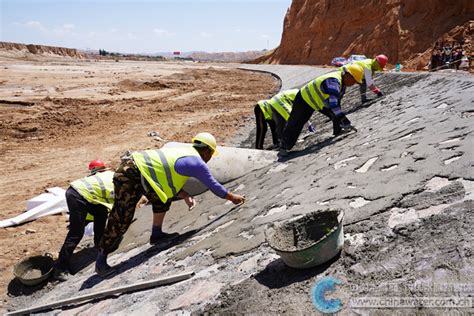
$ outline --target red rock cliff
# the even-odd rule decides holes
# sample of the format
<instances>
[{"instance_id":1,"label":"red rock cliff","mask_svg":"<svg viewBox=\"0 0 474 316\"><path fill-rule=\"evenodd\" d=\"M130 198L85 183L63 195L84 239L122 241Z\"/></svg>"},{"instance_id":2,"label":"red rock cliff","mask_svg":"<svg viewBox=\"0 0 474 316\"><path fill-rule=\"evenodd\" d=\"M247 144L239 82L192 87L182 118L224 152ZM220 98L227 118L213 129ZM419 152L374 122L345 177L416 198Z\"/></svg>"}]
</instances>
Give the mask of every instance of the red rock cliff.
<instances>
[{"instance_id":1,"label":"red rock cliff","mask_svg":"<svg viewBox=\"0 0 474 316\"><path fill-rule=\"evenodd\" d=\"M373 56L379 53L385 53L389 58L391 63L408 61L425 52L438 40L461 25L469 25L468 21L474 19L474 0L427 0L423 1L411 0L396 1L392 0L359 1L341 0L293 0L284 20L284 28L280 46L262 62L269 63L292 64L329 64L332 58L336 56L343 56L347 57L352 54L364 54L368 56ZM472 40L472 32L468 32L471 36L468 42Z\"/></svg>"}]
</instances>

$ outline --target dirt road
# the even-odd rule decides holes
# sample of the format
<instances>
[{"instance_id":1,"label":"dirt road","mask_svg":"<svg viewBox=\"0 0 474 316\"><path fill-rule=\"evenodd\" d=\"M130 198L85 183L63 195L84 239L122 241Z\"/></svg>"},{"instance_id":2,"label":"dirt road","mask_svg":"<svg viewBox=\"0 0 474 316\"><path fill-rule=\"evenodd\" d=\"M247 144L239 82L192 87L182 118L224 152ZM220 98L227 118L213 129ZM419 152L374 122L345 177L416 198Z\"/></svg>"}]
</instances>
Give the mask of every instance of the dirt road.
<instances>
[{"instance_id":1,"label":"dirt road","mask_svg":"<svg viewBox=\"0 0 474 316\"><path fill-rule=\"evenodd\" d=\"M161 139L186 142L199 131L208 131L214 134L220 144L224 144L242 126L245 119L253 115L253 105L258 100L269 97L278 90L278 82L269 75L248 72L236 69L235 65L217 65L194 63L111 61L27 61L11 59L0 59L0 138L0 163L4 166L0 189L0 220L19 215L25 208L27 200L54 186L67 188L69 182L86 175L88 162L96 158L101 158L113 167L118 164L120 154L125 151L159 147L164 143L147 135L152 131L157 132ZM12 267L18 260L31 255L52 252L56 256L67 231L66 216L51 216L23 225L0 230L0 254L0 297L4 299L9 283L12 279Z\"/></svg>"}]
</instances>

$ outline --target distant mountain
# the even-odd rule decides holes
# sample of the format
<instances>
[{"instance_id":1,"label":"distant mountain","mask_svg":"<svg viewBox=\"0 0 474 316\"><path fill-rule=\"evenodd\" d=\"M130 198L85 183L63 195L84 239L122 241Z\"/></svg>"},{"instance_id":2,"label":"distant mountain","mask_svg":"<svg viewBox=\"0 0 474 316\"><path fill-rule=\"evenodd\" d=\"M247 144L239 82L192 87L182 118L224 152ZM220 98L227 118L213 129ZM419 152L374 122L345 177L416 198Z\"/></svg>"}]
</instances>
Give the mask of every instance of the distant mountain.
<instances>
[{"instance_id":1,"label":"distant mountain","mask_svg":"<svg viewBox=\"0 0 474 316\"><path fill-rule=\"evenodd\" d=\"M189 55L190 58L197 61L207 61L230 62L241 62L253 60L266 55L270 54L271 51L265 50L260 51L235 52L222 52L216 53L198 52L194 52Z\"/></svg>"},{"instance_id":2,"label":"distant mountain","mask_svg":"<svg viewBox=\"0 0 474 316\"><path fill-rule=\"evenodd\" d=\"M107 52L107 57L101 56L104 58L150 58L154 59L160 56L167 59L179 58L190 59L197 61L233 62L248 62L269 55L273 51L263 50L261 51L231 52L225 52L211 53L199 51L179 52L161 52L149 54L145 53L135 54L126 54L114 52ZM4 52L28 54L32 55L63 56L75 58L97 58L99 54L99 50L89 48L83 49L77 49L40 45L0 42L0 52Z\"/></svg>"},{"instance_id":3,"label":"distant mountain","mask_svg":"<svg viewBox=\"0 0 474 316\"><path fill-rule=\"evenodd\" d=\"M77 50L78 49L61 47L42 45L29 44L6 42L0 42L0 51L2 54L6 53L13 54L18 57L27 55L32 56L37 55L63 57L76 58L81 59L85 58L84 54Z\"/></svg>"}]
</instances>

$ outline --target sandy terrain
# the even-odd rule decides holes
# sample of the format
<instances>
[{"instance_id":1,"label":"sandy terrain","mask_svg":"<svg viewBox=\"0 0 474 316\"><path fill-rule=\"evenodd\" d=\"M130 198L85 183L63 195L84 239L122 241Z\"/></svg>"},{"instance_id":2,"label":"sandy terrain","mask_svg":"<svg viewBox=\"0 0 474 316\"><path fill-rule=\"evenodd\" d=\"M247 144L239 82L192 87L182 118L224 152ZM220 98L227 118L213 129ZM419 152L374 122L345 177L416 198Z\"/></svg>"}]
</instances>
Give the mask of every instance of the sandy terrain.
<instances>
[{"instance_id":1,"label":"sandy terrain","mask_svg":"<svg viewBox=\"0 0 474 316\"><path fill-rule=\"evenodd\" d=\"M162 139L187 142L198 131L208 131L214 134L220 144L224 144L253 114L253 105L256 100L266 98L278 90L278 82L269 75L237 70L236 66L187 63L69 61L65 60L21 61L9 58L0 60L0 148L0 162L4 167L0 188L0 220L20 214L25 208L27 200L54 186L67 187L69 182L86 175L88 162L98 157L116 167L120 154L127 150L131 150L160 147L164 142L148 136L149 132L156 131ZM0 254L0 296L3 300L12 277L12 265L22 258L51 251L56 256L67 231L66 216L51 216L23 225L0 230Z\"/></svg>"}]
</instances>

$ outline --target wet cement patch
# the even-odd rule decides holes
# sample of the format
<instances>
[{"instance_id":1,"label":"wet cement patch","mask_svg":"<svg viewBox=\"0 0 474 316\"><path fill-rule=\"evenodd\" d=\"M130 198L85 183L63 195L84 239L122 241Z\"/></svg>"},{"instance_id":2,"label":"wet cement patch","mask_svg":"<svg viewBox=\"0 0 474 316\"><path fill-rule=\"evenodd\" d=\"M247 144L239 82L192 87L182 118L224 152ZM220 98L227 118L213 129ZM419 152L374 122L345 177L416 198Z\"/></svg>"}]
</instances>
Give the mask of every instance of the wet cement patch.
<instances>
[{"instance_id":1,"label":"wet cement patch","mask_svg":"<svg viewBox=\"0 0 474 316\"><path fill-rule=\"evenodd\" d=\"M300 271L286 267L278 260L273 261L263 271L242 283L224 288L216 303L207 306L201 310L213 313L237 312L242 313L257 313L263 311L270 314L318 314L311 301L311 289L317 280L325 276L336 276L342 283L330 297L342 299L343 305L342 314L358 314L383 315L394 313L418 313L419 309L382 308L378 309L356 308L354 299L360 297L376 297L389 298L394 296L407 298L420 297L448 297L453 295L459 297L467 297L473 293L465 290L452 293L445 290L460 284L468 285L474 282L473 272L474 256L474 205L473 201L466 201L452 206L444 212L421 220L416 223L401 224L392 230L385 225L386 216L380 215L371 220L348 226L345 245L339 258L327 266ZM448 311L457 313L474 312L472 308L431 309L427 308L421 310L426 314L442 314Z\"/></svg>"}]
</instances>

